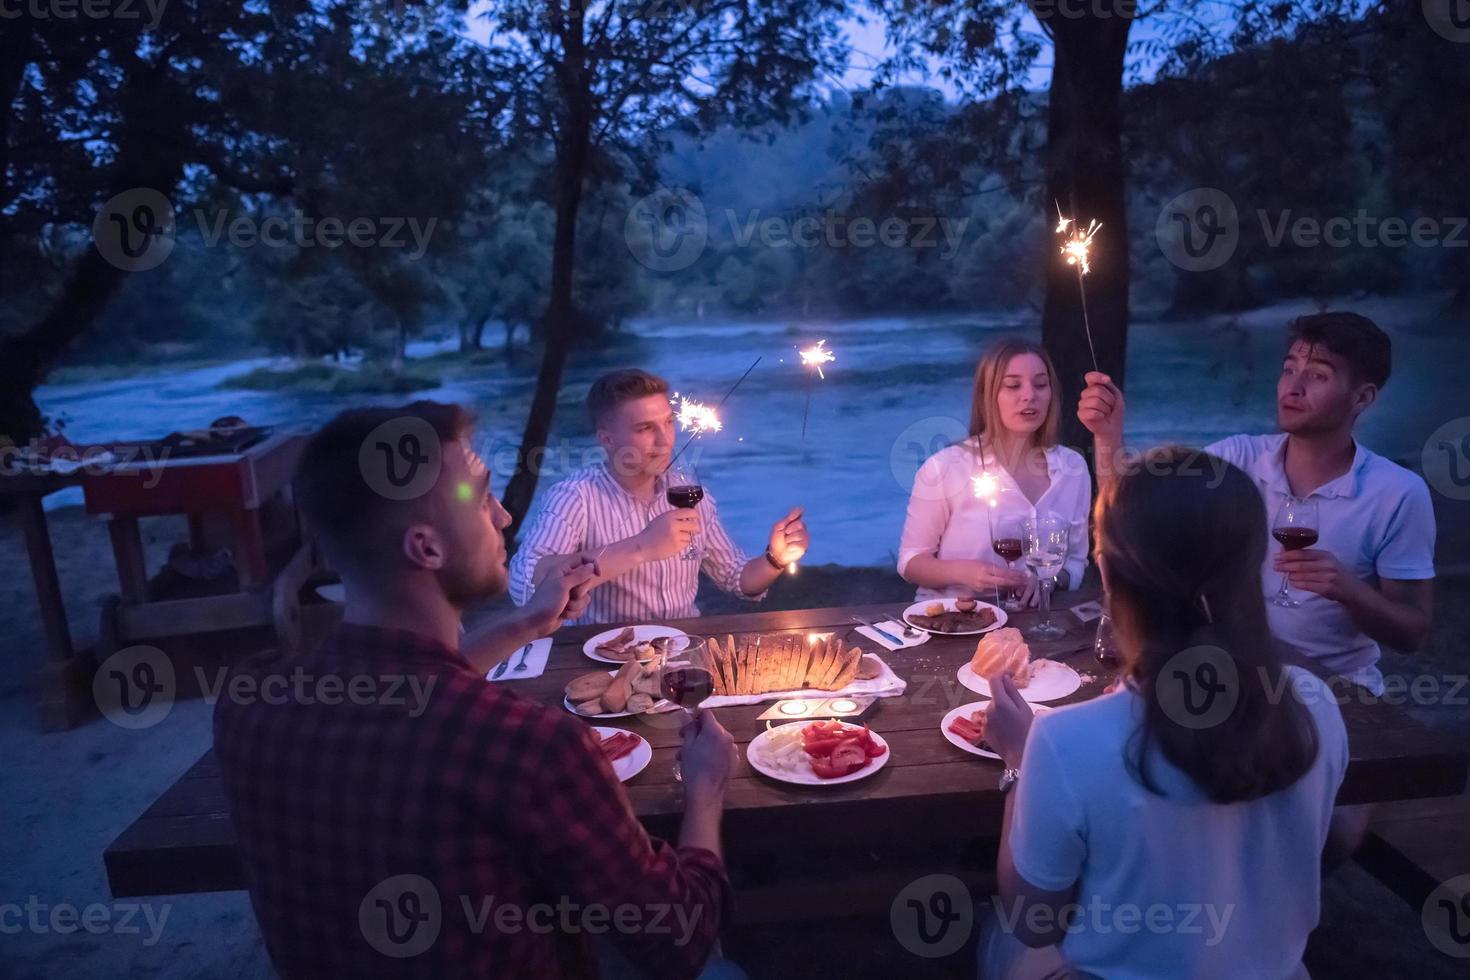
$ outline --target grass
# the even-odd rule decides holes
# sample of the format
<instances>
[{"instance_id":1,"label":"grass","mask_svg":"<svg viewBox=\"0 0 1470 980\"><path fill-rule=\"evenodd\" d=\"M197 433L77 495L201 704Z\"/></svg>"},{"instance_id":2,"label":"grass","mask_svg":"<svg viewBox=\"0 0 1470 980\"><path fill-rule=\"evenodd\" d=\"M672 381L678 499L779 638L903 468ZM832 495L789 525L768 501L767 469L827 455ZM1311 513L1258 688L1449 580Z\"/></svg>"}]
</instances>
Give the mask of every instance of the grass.
<instances>
[{"instance_id":1,"label":"grass","mask_svg":"<svg viewBox=\"0 0 1470 980\"><path fill-rule=\"evenodd\" d=\"M312 392L340 395L375 394L405 394L440 387L440 378L413 364L396 373L382 363L365 364L359 368L344 368L322 363L310 363L287 369L258 368L221 382L221 388L261 391L283 391Z\"/></svg>"}]
</instances>

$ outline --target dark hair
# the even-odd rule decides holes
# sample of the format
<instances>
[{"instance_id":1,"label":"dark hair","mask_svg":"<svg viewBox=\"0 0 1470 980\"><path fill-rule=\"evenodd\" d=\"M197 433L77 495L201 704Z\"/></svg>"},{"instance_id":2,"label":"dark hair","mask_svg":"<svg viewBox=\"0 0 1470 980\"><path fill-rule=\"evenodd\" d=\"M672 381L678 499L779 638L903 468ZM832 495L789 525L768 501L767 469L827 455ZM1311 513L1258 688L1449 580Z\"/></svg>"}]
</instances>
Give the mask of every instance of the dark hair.
<instances>
[{"instance_id":1,"label":"dark hair","mask_svg":"<svg viewBox=\"0 0 1470 980\"><path fill-rule=\"evenodd\" d=\"M1129 746L1128 768L1150 792L1159 792L1149 774L1149 753L1154 745L1216 804L1256 799L1290 786L1310 768L1317 754L1316 731L1309 714L1284 681L1280 650L1267 625L1260 569L1265 554L1266 524L1264 505L1254 482L1241 470L1202 451L1165 446L1146 453L1101 490L1095 510L1097 552L1105 569L1109 606L1117 628L1125 669L1145 703L1143 719ZM1160 675L1179 652L1200 647L1215 648L1233 661L1239 696L1226 719L1210 727L1187 727L1177 722L1158 695Z\"/></svg>"},{"instance_id":2,"label":"dark hair","mask_svg":"<svg viewBox=\"0 0 1470 980\"><path fill-rule=\"evenodd\" d=\"M1379 388L1383 387L1391 373L1392 347L1390 337L1369 318L1356 313L1339 311L1299 316L1288 324L1288 350L1299 342L1320 347L1342 358L1347 363L1353 383L1369 383Z\"/></svg>"},{"instance_id":3,"label":"dark hair","mask_svg":"<svg viewBox=\"0 0 1470 980\"><path fill-rule=\"evenodd\" d=\"M406 500L392 499L371 486L364 472L360 454L367 439L382 424L405 418L417 418L429 424L442 444L466 438L474 427L474 415L461 405L422 400L400 407L379 407L351 409L338 414L310 438L299 457L293 481L293 495L309 530L334 564L358 565L380 554L385 533L400 532L421 515L432 493Z\"/></svg>"},{"instance_id":4,"label":"dark hair","mask_svg":"<svg viewBox=\"0 0 1470 980\"><path fill-rule=\"evenodd\" d=\"M586 403L590 421L594 428L598 427L606 414L624 402L659 394L667 394L671 388L665 380L644 370L630 368L616 370L602 375L592 385L587 396Z\"/></svg>"}]
</instances>

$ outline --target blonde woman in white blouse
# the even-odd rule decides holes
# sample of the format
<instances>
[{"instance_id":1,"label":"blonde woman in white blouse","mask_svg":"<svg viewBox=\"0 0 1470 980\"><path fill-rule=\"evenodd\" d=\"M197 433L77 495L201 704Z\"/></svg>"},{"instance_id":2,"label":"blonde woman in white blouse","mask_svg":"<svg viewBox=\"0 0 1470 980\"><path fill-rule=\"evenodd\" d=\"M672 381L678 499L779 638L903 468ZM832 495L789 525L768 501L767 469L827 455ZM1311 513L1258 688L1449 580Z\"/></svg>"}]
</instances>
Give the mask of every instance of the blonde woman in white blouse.
<instances>
[{"instance_id":1,"label":"blonde woman in white blouse","mask_svg":"<svg viewBox=\"0 0 1470 980\"><path fill-rule=\"evenodd\" d=\"M969 438L936 453L919 468L910 498L897 564L899 574L918 587L916 598L993 596L997 588L1016 590L1020 604L1035 605L1038 590L1034 578L1018 568L1012 571L993 549L994 538L1003 537L1023 519L1056 515L1069 526L1067 558L1057 580L1057 588L1078 588L1086 567L1088 547L1087 521L1092 499L1091 480L1082 455L1057 444L1061 406L1056 371L1044 347L1024 339L1007 338L994 343L980 358L975 377ZM977 496L976 478L985 492Z\"/></svg>"}]
</instances>

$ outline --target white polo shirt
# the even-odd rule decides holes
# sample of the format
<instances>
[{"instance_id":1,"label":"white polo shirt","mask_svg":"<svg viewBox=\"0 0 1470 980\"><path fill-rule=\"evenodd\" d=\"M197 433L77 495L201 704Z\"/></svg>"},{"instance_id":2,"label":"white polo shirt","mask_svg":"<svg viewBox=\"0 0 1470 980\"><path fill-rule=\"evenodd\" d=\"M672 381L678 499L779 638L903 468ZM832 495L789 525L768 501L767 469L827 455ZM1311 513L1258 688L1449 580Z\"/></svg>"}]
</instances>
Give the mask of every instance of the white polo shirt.
<instances>
[{"instance_id":1,"label":"white polo shirt","mask_svg":"<svg viewBox=\"0 0 1470 980\"><path fill-rule=\"evenodd\" d=\"M1364 581L1379 579L1420 580L1434 578L1435 519L1428 487L1420 476L1356 443L1353 462L1348 472L1311 492L1319 513L1319 539L1313 547L1331 552L1352 574ZM1376 666L1381 654L1377 643L1357 628L1344 608L1335 601L1299 589L1292 592L1301 605L1295 609L1266 603L1272 632L1300 652L1379 695L1383 679ZM1283 466L1287 435L1235 435L1205 447L1209 452L1241 468L1256 481L1266 504L1268 537L1277 507L1291 491ZM1263 568L1263 591L1268 598L1280 588L1281 575L1272 568L1272 559L1281 547L1270 540Z\"/></svg>"}]
</instances>

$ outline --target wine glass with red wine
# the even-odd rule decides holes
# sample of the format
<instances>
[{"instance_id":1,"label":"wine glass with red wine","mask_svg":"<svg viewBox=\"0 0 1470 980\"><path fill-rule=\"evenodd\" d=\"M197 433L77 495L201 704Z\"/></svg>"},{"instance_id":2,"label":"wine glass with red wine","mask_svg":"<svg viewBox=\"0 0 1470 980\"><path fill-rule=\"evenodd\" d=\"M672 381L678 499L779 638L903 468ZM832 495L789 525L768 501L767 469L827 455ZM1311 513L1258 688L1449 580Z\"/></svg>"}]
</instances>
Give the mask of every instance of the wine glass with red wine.
<instances>
[{"instance_id":1,"label":"wine glass with red wine","mask_svg":"<svg viewBox=\"0 0 1470 980\"><path fill-rule=\"evenodd\" d=\"M704 491L693 465L686 463L675 463L665 473L666 498L671 506L681 509L695 509L704 497ZM692 560L697 559L698 553L693 540L679 556L682 560Z\"/></svg>"},{"instance_id":2,"label":"wine glass with red wine","mask_svg":"<svg viewBox=\"0 0 1470 980\"><path fill-rule=\"evenodd\" d=\"M663 663L660 672L660 692L665 699L676 705L692 718L694 709L714 693L714 680L712 672L707 668L706 641L702 638L690 636L684 639L675 650L670 651ZM676 757L673 767L675 781L682 781L682 769Z\"/></svg>"},{"instance_id":3,"label":"wine glass with red wine","mask_svg":"<svg viewBox=\"0 0 1470 980\"><path fill-rule=\"evenodd\" d=\"M1026 544L1020 517L998 517L995 522L992 534L992 549L1006 564L1009 569L1014 569L1014 563L1022 558L1026 550ZM1007 588L1001 604L1006 610L1015 611L1021 609L1020 592L1014 588Z\"/></svg>"},{"instance_id":4,"label":"wine glass with red wine","mask_svg":"<svg viewBox=\"0 0 1470 980\"><path fill-rule=\"evenodd\" d=\"M1288 495L1278 507L1272 526L1272 535L1288 552L1310 547L1318 541L1319 533L1318 510L1315 500ZM1289 576L1283 575L1279 591L1270 599L1275 605L1288 608L1300 607L1300 601L1291 596L1289 589Z\"/></svg>"}]
</instances>

